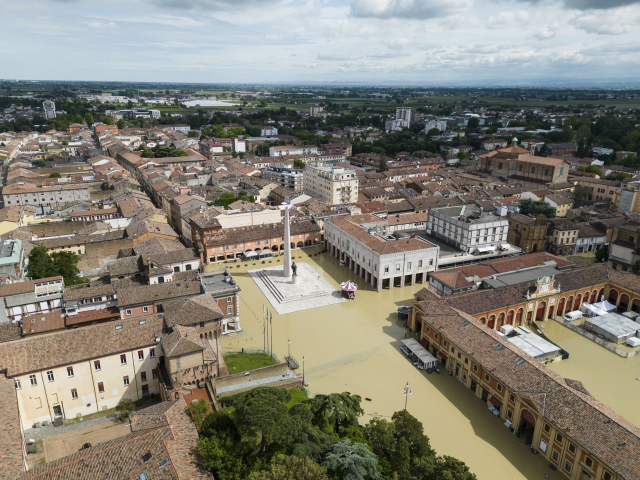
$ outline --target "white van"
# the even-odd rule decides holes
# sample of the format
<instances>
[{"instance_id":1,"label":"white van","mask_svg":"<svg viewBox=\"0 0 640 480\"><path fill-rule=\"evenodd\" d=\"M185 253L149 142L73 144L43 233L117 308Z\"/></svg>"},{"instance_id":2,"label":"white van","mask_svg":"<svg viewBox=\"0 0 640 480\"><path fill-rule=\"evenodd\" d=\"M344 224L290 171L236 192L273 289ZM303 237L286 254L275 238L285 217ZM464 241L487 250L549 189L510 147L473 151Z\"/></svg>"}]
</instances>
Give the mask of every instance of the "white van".
<instances>
[{"instance_id":1,"label":"white van","mask_svg":"<svg viewBox=\"0 0 640 480\"><path fill-rule=\"evenodd\" d=\"M564 320L569 321L573 321L582 318L583 315L581 311L571 311L573 312L569 312L564 316Z\"/></svg>"}]
</instances>

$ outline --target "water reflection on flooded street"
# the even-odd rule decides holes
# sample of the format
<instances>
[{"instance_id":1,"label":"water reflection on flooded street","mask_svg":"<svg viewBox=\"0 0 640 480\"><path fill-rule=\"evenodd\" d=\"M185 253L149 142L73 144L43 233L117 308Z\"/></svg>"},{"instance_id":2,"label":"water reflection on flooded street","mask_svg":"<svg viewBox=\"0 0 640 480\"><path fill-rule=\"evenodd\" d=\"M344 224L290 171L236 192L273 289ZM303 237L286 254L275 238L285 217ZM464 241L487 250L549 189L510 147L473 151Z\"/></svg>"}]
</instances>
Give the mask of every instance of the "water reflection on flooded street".
<instances>
[{"instance_id":1,"label":"water reflection on flooded street","mask_svg":"<svg viewBox=\"0 0 640 480\"><path fill-rule=\"evenodd\" d=\"M273 317L273 345L275 354L282 360L287 354L287 339L291 340L291 353L301 365L298 371L302 374L302 358L305 357L305 374L310 394L348 391L363 397L364 422L375 416L387 417L404 408L403 388L408 381L413 394L408 398L408 411L422 422L433 446L439 454L448 454L462 459L480 479L494 480L543 479L546 473L550 479L567 478L558 472L552 472L541 455L532 455L524 444L524 437L518 438L505 428L501 419L492 415L485 404L469 390L445 373L429 375L415 368L399 350L400 340L405 338L405 330L395 311L397 305L408 305L414 300L413 296L423 285L387 290L378 293L327 253L310 257L317 249L292 252L296 262L307 262L338 291L340 282L352 280L361 286L354 301ZM242 348L263 349L262 310L264 304L271 310L260 290L246 272L264 266L260 264L230 269L241 288L241 323L243 330L237 337L223 339L223 352L236 351ZM275 260L265 266L278 265Z\"/></svg>"},{"instance_id":2,"label":"water reflection on flooded street","mask_svg":"<svg viewBox=\"0 0 640 480\"><path fill-rule=\"evenodd\" d=\"M623 358L611 352L554 321L547 321L545 325L544 334L550 339L569 352L569 360L551 364L550 368L566 378L580 380L594 397L637 426L640 426L640 412L638 400L640 396L640 381L635 379L640 376L640 356L629 358Z\"/></svg>"}]
</instances>

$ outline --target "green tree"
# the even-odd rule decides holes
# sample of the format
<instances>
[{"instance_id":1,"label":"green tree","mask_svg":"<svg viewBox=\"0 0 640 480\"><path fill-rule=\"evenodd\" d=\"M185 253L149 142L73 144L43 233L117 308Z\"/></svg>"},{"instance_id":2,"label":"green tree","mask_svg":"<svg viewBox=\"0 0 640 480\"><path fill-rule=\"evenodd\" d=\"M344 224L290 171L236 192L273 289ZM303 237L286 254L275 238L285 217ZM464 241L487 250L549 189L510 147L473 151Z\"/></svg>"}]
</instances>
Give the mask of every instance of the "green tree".
<instances>
[{"instance_id":1,"label":"green tree","mask_svg":"<svg viewBox=\"0 0 640 480\"><path fill-rule=\"evenodd\" d=\"M601 248L597 250L596 249L595 256L597 262L601 262L609 260L608 259L608 246L605 246Z\"/></svg>"},{"instance_id":2,"label":"green tree","mask_svg":"<svg viewBox=\"0 0 640 480\"><path fill-rule=\"evenodd\" d=\"M520 213L527 215L535 215L542 214L549 218L555 218L556 214L556 209L547 203L543 201L536 201L528 199L520 200Z\"/></svg>"},{"instance_id":3,"label":"green tree","mask_svg":"<svg viewBox=\"0 0 640 480\"><path fill-rule=\"evenodd\" d=\"M322 465L326 467L339 478L345 480L375 480L382 479L382 475L377 468L377 456L369 450L365 444L355 443L348 439L343 439L331 445Z\"/></svg>"},{"instance_id":4,"label":"green tree","mask_svg":"<svg viewBox=\"0 0 640 480\"><path fill-rule=\"evenodd\" d=\"M637 275L640 274L640 260L637 260L632 266L632 272Z\"/></svg>"},{"instance_id":5,"label":"green tree","mask_svg":"<svg viewBox=\"0 0 640 480\"><path fill-rule=\"evenodd\" d=\"M125 119L119 119L117 123L118 130L119 129L124 129L126 125L126 123Z\"/></svg>"},{"instance_id":6,"label":"green tree","mask_svg":"<svg viewBox=\"0 0 640 480\"><path fill-rule=\"evenodd\" d=\"M43 167L46 165L46 161L44 160L33 160L32 162L32 166L37 168L42 167Z\"/></svg>"},{"instance_id":7,"label":"green tree","mask_svg":"<svg viewBox=\"0 0 640 480\"><path fill-rule=\"evenodd\" d=\"M205 399L201 399L196 402L191 402L189 405L189 410L194 420L194 423L199 430L202 426L204 419L212 410L208 403Z\"/></svg>"},{"instance_id":8,"label":"green tree","mask_svg":"<svg viewBox=\"0 0 640 480\"><path fill-rule=\"evenodd\" d=\"M61 178L61 176L60 172L54 171L55 172L51 172L48 176L48 178Z\"/></svg>"},{"instance_id":9,"label":"green tree","mask_svg":"<svg viewBox=\"0 0 640 480\"><path fill-rule=\"evenodd\" d=\"M378 163L378 172L385 172L387 169L387 163L385 159L383 158L381 158Z\"/></svg>"},{"instance_id":10,"label":"green tree","mask_svg":"<svg viewBox=\"0 0 640 480\"><path fill-rule=\"evenodd\" d=\"M106 116L101 116L100 119L101 122L107 125L113 125L114 123L113 119L111 117L104 115Z\"/></svg>"},{"instance_id":11,"label":"green tree","mask_svg":"<svg viewBox=\"0 0 640 480\"><path fill-rule=\"evenodd\" d=\"M313 423L322 428L330 427L333 432L340 433L342 429L358 424L358 417L365 413L361 406L361 397L357 395L350 395L347 391L340 394L334 393L328 395L318 394L314 398L304 401L309 405L314 417Z\"/></svg>"},{"instance_id":12,"label":"green tree","mask_svg":"<svg viewBox=\"0 0 640 480\"><path fill-rule=\"evenodd\" d=\"M130 399L122 398L116 407L116 411L120 413L118 419L123 423L130 418L131 414L135 411L135 405Z\"/></svg>"},{"instance_id":13,"label":"green tree","mask_svg":"<svg viewBox=\"0 0 640 480\"><path fill-rule=\"evenodd\" d=\"M301 434L305 426L304 419L299 415L290 415L286 404L291 398L290 392L274 387L259 387L245 393L235 396L231 403L235 408L241 426L260 436L260 454L264 455L268 440L281 445L289 445Z\"/></svg>"},{"instance_id":14,"label":"green tree","mask_svg":"<svg viewBox=\"0 0 640 480\"><path fill-rule=\"evenodd\" d=\"M196 130L190 130L188 133L188 137L191 138L195 138L200 136L200 133Z\"/></svg>"},{"instance_id":15,"label":"green tree","mask_svg":"<svg viewBox=\"0 0 640 480\"><path fill-rule=\"evenodd\" d=\"M277 455L271 461L267 470L252 473L248 478L250 480L329 480L326 468L319 465L310 458L300 458L293 456Z\"/></svg>"},{"instance_id":16,"label":"green tree","mask_svg":"<svg viewBox=\"0 0 640 480\"><path fill-rule=\"evenodd\" d=\"M444 455L445 456L438 456L434 466L434 474L431 478L435 479L452 480L477 480L477 477L469 469L464 462L453 457Z\"/></svg>"},{"instance_id":17,"label":"green tree","mask_svg":"<svg viewBox=\"0 0 640 480\"><path fill-rule=\"evenodd\" d=\"M91 128L94 122L94 119L91 113L87 112L84 118L89 128Z\"/></svg>"},{"instance_id":18,"label":"green tree","mask_svg":"<svg viewBox=\"0 0 640 480\"><path fill-rule=\"evenodd\" d=\"M304 169L305 167L305 162L299 159L294 159L293 163L293 167L296 169Z\"/></svg>"},{"instance_id":19,"label":"green tree","mask_svg":"<svg viewBox=\"0 0 640 480\"><path fill-rule=\"evenodd\" d=\"M144 158L155 158L155 156L154 151L146 149L148 150L144 150L141 156Z\"/></svg>"},{"instance_id":20,"label":"green tree","mask_svg":"<svg viewBox=\"0 0 640 480\"><path fill-rule=\"evenodd\" d=\"M435 128L431 128L427 133L430 136L437 136L441 134L441 132L439 129Z\"/></svg>"},{"instance_id":21,"label":"green tree","mask_svg":"<svg viewBox=\"0 0 640 480\"><path fill-rule=\"evenodd\" d=\"M78 276L79 271L76 265L79 260L78 255L70 251L56 252L49 254L46 248L39 246L33 248L29 255L28 276L34 279L45 278L55 276L62 276L66 286L86 283L86 280Z\"/></svg>"},{"instance_id":22,"label":"green tree","mask_svg":"<svg viewBox=\"0 0 640 480\"><path fill-rule=\"evenodd\" d=\"M392 419L396 432L396 439L405 438L408 442L411 457L421 457L434 455L434 452L431 448L428 437L424 433L423 427L422 423L405 410L394 412Z\"/></svg>"},{"instance_id":23,"label":"green tree","mask_svg":"<svg viewBox=\"0 0 640 480\"><path fill-rule=\"evenodd\" d=\"M468 128L473 129L478 128L479 124L479 120L477 117L473 117L469 119L467 126Z\"/></svg>"},{"instance_id":24,"label":"green tree","mask_svg":"<svg viewBox=\"0 0 640 480\"><path fill-rule=\"evenodd\" d=\"M596 174L602 178L603 174L602 170L598 167L594 165L590 165L588 166L582 166L578 168L578 172L579 171Z\"/></svg>"}]
</instances>

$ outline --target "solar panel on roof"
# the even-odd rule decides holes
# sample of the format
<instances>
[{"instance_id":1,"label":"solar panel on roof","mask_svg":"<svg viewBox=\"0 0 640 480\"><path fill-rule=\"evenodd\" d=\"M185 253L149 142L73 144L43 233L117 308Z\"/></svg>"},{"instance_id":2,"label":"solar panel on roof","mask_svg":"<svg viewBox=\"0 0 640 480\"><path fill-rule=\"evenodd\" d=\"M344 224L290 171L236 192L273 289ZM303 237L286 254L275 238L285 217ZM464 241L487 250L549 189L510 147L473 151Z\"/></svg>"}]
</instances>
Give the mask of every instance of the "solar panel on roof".
<instances>
[{"instance_id":1,"label":"solar panel on roof","mask_svg":"<svg viewBox=\"0 0 640 480\"><path fill-rule=\"evenodd\" d=\"M505 346L502 344L496 344L494 347L497 351L501 351L505 349Z\"/></svg>"},{"instance_id":2,"label":"solar panel on roof","mask_svg":"<svg viewBox=\"0 0 640 480\"><path fill-rule=\"evenodd\" d=\"M521 357L518 356L514 361L518 366L521 366L526 363L526 360Z\"/></svg>"},{"instance_id":3,"label":"solar panel on roof","mask_svg":"<svg viewBox=\"0 0 640 480\"><path fill-rule=\"evenodd\" d=\"M469 326L471 323L467 320L466 319L461 322L461 324L464 328L465 327Z\"/></svg>"}]
</instances>

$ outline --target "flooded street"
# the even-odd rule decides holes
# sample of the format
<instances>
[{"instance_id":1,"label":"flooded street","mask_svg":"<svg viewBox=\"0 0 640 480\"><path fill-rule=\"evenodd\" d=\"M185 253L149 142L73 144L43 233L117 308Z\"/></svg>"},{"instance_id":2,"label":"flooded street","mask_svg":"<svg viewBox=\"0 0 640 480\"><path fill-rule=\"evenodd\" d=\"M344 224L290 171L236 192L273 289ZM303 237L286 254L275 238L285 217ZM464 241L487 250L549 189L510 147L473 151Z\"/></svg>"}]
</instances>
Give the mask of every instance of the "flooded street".
<instances>
[{"instance_id":1,"label":"flooded street","mask_svg":"<svg viewBox=\"0 0 640 480\"><path fill-rule=\"evenodd\" d=\"M395 311L397 305L408 305L422 285L375 292L353 273L328 254L308 257L319 249L305 249L292 251L295 262L306 262L337 290L341 281L352 280L361 286L354 301L279 316L273 315L273 352L282 360L287 354L287 339L291 341L291 354L301 365L298 372L302 374L302 358L305 357L304 371L310 394L348 391L363 398L362 405L366 413L364 422L375 416L388 417L404 407L403 387L408 381L412 392L408 399L408 411L422 422L433 447L441 454L451 455L462 459L480 479L493 480L544 479L547 473L550 479L566 478L560 473L551 471L542 457L530 453L522 438L517 438L504 427L502 421L490 413L486 405L466 388L445 373L429 375L413 367L399 349L400 340L405 338L405 330ZM263 348L262 321L263 304L273 310L246 271L279 264L274 258L272 263L235 267L230 270L242 290L240 303L242 332L235 337L222 339L223 353L245 349L255 350ZM588 382L584 382L594 394L600 393ZM572 373L573 378L581 379L582 374ZM566 346L576 360L571 348Z\"/></svg>"},{"instance_id":2,"label":"flooded street","mask_svg":"<svg viewBox=\"0 0 640 480\"><path fill-rule=\"evenodd\" d=\"M545 325L544 334L550 339L569 352L569 360L551 364L550 368L566 378L580 380L593 396L636 425L640 427L640 410L637 405L640 397L640 381L635 379L640 376L640 356L629 358L623 358L611 352L554 321L548 321Z\"/></svg>"}]
</instances>

